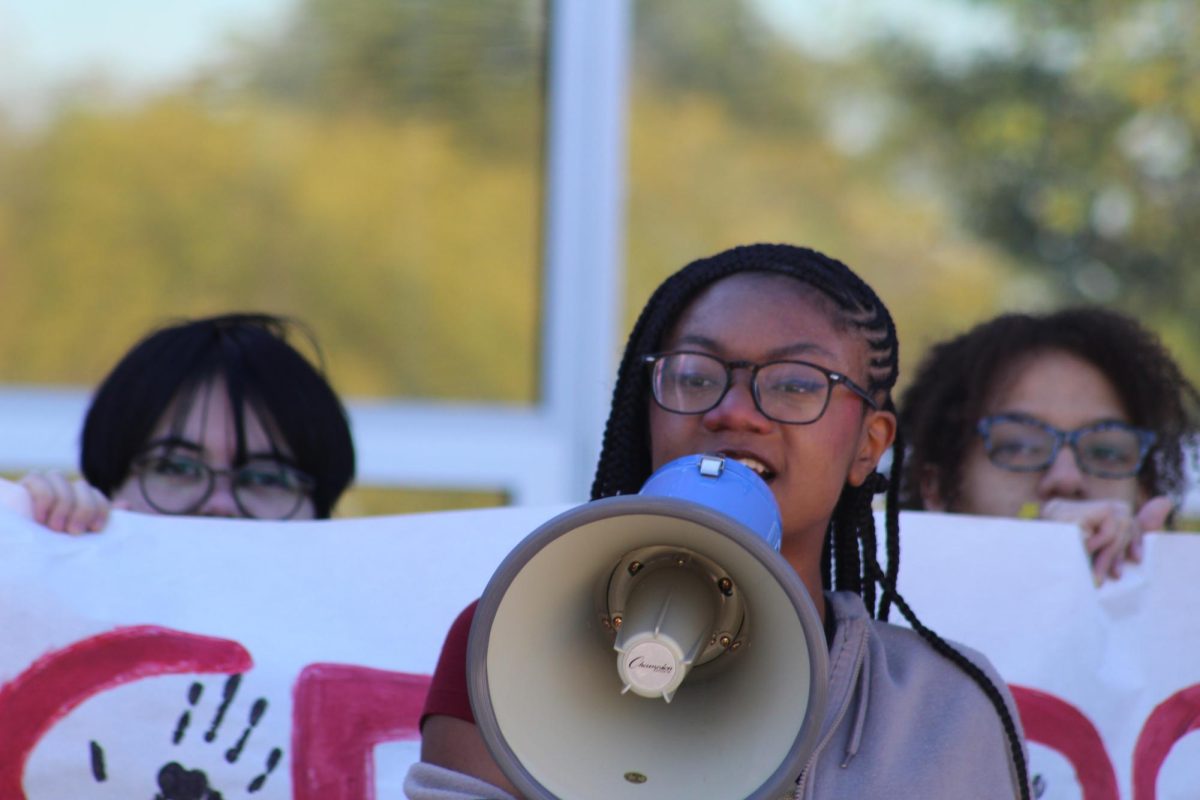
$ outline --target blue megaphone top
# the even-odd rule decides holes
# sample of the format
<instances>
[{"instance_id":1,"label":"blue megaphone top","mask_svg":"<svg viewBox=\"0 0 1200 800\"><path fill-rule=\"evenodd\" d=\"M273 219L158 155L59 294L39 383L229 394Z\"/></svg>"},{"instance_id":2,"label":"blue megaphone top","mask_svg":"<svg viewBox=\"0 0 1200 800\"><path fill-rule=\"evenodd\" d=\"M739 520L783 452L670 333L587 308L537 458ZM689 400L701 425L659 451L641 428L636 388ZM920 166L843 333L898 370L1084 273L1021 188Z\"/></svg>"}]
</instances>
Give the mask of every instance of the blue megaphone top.
<instances>
[{"instance_id":1,"label":"blue megaphone top","mask_svg":"<svg viewBox=\"0 0 1200 800\"><path fill-rule=\"evenodd\" d=\"M713 509L730 517L750 529L778 552L781 546L782 524L779 509L770 488L753 470L732 458L713 454L695 454L676 459L662 466L647 479L639 493L643 495L667 497L690 501Z\"/></svg>"}]
</instances>

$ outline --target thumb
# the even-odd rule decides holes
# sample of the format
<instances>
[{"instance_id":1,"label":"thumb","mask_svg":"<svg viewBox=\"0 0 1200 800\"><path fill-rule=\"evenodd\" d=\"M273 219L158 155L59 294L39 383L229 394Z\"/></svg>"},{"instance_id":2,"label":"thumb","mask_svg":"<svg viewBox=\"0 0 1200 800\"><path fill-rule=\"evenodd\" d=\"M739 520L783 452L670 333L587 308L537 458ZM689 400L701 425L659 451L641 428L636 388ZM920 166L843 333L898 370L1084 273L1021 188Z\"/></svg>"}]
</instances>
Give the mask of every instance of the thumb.
<instances>
[{"instance_id":1,"label":"thumb","mask_svg":"<svg viewBox=\"0 0 1200 800\"><path fill-rule=\"evenodd\" d=\"M1144 532L1163 530L1170 515L1174 509L1174 502L1167 496L1157 496L1146 502L1137 512L1136 519L1139 528Z\"/></svg>"},{"instance_id":2,"label":"thumb","mask_svg":"<svg viewBox=\"0 0 1200 800\"><path fill-rule=\"evenodd\" d=\"M1163 530L1169 517L1174 509L1174 504L1168 497L1159 496L1151 499L1138 510L1135 520L1136 524L1133 541L1129 544L1129 557L1131 561L1140 563L1143 555L1143 536L1145 532Z\"/></svg>"}]
</instances>

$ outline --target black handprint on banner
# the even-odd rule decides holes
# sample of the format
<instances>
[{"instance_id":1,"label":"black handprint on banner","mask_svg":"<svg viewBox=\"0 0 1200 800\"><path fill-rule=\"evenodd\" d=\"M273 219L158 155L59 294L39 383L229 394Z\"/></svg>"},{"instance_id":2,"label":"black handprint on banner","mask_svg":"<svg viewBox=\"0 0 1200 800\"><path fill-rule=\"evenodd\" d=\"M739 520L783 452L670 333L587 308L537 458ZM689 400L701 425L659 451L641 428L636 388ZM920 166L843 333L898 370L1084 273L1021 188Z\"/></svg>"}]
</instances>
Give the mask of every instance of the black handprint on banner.
<instances>
[{"instance_id":1,"label":"black handprint on banner","mask_svg":"<svg viewBox=\"0 0 1200 800\"><path fill-rule=\"evenodd\" d=\"M189 770L172 761L161 769L158 776L158 785L161 793L155 795L155 800L223 800L223 796L215 790L209 788L207 775L199 770Z\"/></svg>"},{"instance_id":2,"label":"black handprint on banner","mask_svg":"<svg viewBox=\"0 0 1200 800\"><path fill-rule=\"evenodd\" d=\"M225 795L210 783L210 776L201 769L190 769L176 761L171 761L160 769L157 776L158 791L153 800L224 800ZM241 683L241 675L236 674L229 677L223 685L220 702L208 727L201 737L206 744L215 744ZM266 712L269 705L265 698L257 698L251 706L247 721L236 740L223 754L224 761L232 765L238 762L251 735ZM173 745L179 746L185 742L204 693L204 685L194 681L187 690L187 705L178 719L171 737ZM263 788L267 779L282 759L282 750L274 747L268 755L263 770L246 785L245 792L252 794ZM89 744L93 778L99 783L108 780L104 750L95 740Z\"/></svg>"}]
</instances>

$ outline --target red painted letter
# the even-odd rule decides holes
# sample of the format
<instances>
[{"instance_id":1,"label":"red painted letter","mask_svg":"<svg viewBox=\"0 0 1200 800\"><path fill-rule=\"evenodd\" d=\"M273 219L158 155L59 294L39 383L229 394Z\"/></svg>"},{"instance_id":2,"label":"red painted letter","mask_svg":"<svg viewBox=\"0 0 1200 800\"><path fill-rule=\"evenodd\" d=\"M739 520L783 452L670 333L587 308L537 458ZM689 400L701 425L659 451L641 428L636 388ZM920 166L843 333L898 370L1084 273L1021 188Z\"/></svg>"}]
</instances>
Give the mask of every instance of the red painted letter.
<instances>
[{"instance_id":1,"label":"red painted letter","mask_svg":"<svg viewBox=\"0 0 1200 800\"><path fill-rule=\"evenodd\" d=\"M73 644L45 655L0 689L0 785L0 798L25 799L22 781L25 765L35 745L56 722L88 698L111 688L151 676L185 673L234 673L247 671L254 664L248 652L236 642L194 635L152 626L120 628Z\"/></svg>"},{"instance_id":2,"label":"red painted letter","mask_svg":"<svg viewBox=\"0 0 1200 800\"><path fill-rule=\"evenodd\" d=\"M1022 686L1010 686L1028 739L1056 750L1068 760L1074 770L1083 793L1084 800L1120 800L1114 769L1100 736L1092 722L1071 704L1051 694Z\"/></svg>"},{"instance_id":3,"label":"red painted letter","mask_svg":"<svg viewBox=\"0 0 1200 800\"><path fill-rule=\"evenodd\" d=\"M293 800L373 800L375 796L374 765L371 748L382 742L419 739L419 719L430 681L428 676L333 664L313 664L303 670L294 689L293 726Z\"/></svg>"},{"instance_id":4,"label":"red painted letter","mask_svg":"<svg viewBox=\"0 0 1200 800\"><path fill-rule=\"evenodd\" d=\"M1136 800L1155 800L1158 774L1173 745L1187 734L1200 728L1200 683L1177 692L1154 709L1143 726L1134 750L1133 759L1133 795Z\"/></svg>"}]
</instances>

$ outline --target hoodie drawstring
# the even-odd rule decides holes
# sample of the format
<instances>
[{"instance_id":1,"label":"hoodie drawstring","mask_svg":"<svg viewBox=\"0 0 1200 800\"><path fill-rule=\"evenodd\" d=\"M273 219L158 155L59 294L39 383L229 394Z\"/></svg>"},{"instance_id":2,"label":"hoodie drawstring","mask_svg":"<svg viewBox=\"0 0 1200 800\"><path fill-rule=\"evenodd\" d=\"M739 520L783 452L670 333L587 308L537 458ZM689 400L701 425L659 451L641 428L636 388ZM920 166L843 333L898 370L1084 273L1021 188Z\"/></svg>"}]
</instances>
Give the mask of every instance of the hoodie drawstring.
<instances>
[{"instance_id":1,"label":"hoodie drawstring","mask_svg":"<svg viewBox=\"0 0 1200 800\"><path fill-rule=\"evenodd\" d=\"M854 651L847 689L850 696L838 706L834 716L797 780L792 796L796 800L814 800L816 781L813 772L821 754L841 725L854 699L853 695L858 694L856 717L844 765L845 767L858 751L865 726L869 685L870 634L862 620L852 617L838 617L839 632L836 639L839 643L831 661L830 670L831 677L841 670L840 659L847 656L847 648L857 645ZM832 614L832 606L827 606L828 611Z\"/></svg>"},{"instance_id":2,"label":"hoodie drawstring","mask_svg":"<svg viewBox=\"0 0 1200 800\"><path fill-rule=\"evenodd\" d=\"M870 684L870 649L868 645L865 650L861 665L860 664L858 697L855 721L846 750L846 756L840 768L846 768L859 751L867 714Z\"/></svg>"}]
</instances>

